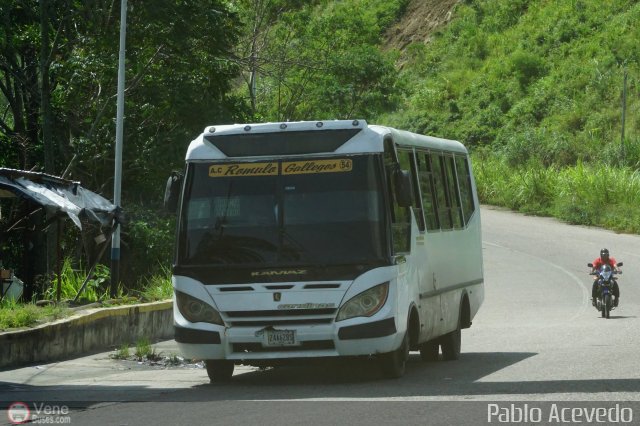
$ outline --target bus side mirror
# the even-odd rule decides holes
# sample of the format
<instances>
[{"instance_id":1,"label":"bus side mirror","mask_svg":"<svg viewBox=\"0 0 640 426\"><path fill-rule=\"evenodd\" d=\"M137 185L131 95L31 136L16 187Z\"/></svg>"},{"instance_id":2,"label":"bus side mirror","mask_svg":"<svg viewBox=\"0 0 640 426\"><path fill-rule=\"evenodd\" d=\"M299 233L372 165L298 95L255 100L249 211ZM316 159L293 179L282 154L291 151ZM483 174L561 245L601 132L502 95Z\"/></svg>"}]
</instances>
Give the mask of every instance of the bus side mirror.
<instances>
[{"instance_id":1,"label":"bus side mirror","mask_svg":"<svg viewBox=\"0 0 640 426\"><path fill-rule=\"evenodd\" d=\"M411 207L413 200L413 192L411 176L409 171L403 170L398 169L395 174L394 185L395 192L397 204L401 207Z\"/></svg>"},{"instance_id":2,"label":"bus side mirror","mask_svg":"<svg viewBox=\"0 0 640 426\"><path fill-rule=\"evenodd\" d=\"M181 188L182 186L183 176L179 173L173 172L171 176L168 178L165 190L164 199L164 206L166 210L172 213L176 213Z\"/></svg>"}]
</instances>

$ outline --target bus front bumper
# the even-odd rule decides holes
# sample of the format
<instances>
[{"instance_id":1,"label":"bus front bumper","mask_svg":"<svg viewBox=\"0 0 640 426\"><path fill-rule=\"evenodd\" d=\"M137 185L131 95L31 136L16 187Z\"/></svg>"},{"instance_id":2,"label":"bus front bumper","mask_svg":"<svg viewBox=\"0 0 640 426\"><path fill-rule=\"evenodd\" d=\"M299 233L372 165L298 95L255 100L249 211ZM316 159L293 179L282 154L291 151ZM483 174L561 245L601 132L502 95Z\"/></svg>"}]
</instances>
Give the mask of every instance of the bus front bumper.
<instances>
[{"instance_id":1,"label":"bus front bumper","mask_svg":"<svg viewBox=\"0 0 640 426\"><path fill-rule=\"evenodd\" d=\"M261 327L225 327L209 324L205 325L207 329L196 329L175 325L175 340L184 357L195 359L266 360L297 358L311 358L372 355L390 352L398 348L404 336L405 330L398 331L395 319L391 317L380 320L342 326L338 323L324 325ZM268 346L266 337L267 333L293 329L295 336L295 344L284 346Z\"/></svg>"}]
</instances>

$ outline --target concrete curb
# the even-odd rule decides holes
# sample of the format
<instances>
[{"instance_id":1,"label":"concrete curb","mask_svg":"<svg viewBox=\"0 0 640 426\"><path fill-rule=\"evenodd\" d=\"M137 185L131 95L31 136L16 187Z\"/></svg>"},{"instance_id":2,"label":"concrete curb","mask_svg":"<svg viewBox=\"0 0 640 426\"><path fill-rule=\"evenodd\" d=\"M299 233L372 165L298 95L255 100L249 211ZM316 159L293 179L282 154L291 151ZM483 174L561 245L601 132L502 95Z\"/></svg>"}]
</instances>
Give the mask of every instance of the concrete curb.
<instances>
[{"instance_id":1,"label":"concrete curb","mask_svg":"<svg viewBox=\"0 0 640 426\"><path fill-rule=\"evenodd\" d=\"M162 301L143 304L91 309L78 312L70 317L28 329L0 332L0 368L8 368L30 363L48 362L81 354L87 352L134 343L142 337L151 340L173 338L172 301Z\"/></svg>"}]
</instances>

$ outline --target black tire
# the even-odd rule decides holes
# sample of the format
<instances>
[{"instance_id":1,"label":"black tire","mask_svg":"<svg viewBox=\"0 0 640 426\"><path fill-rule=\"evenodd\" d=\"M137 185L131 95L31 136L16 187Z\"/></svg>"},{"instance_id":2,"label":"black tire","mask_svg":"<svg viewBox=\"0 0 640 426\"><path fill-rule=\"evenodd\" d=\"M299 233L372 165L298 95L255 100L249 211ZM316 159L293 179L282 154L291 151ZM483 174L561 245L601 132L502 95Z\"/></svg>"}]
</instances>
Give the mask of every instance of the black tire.
<instances>
[{"instance_id":1,"label":"black tire","mask_svg":"<svg viewBox=\"0 0 640 426\"><path fill-rule=\"evenodd\" d=\"M206 360L205 362L207 373L210 379L211 383L219 383L226 382L230 381L233 374L234 368L234 362L227 360Z\"/></svg>"},{"instance_id":2,"label":"black tire","mask_svg":"<svg viewBox=\"0 0 640 426\"><path fill-rule=\"evenodd\" d=\"M392 352L380 355L379 363L384 376L388 378L400 378L405 374L407 361L409 356L409 346L408 331L404 336L403 340L399 348Z\"/></svg>"},{"instance_id":3,"label":"black tire","mask_svg":"<svg viewBox=\"0 0 640 426\"><path fill-rule=\"evenodd\" d=\"M435 339L426 342L420 345L420 353L422 361L427 362L434 362L439 360L439 355L440 345L437 339Z\"/></svg>"},{"instance_id":4,"label":"black tire","mask_svg":"<svg viewBox=\"0 0 640 426\"><path fill-rule=\"evenodd\" d=\"M603 311L604 315L608 320L610 317L610 311L612 303L611 296L610 294L606 294L604 298L603 305Z\"/></svg>"},{"instance_id":5,"label":"black tire","mask_svg":"<svg viewBox=\"0 0 640 426\"><path fill-rule=\"evenodd\" d=\"M461 334L460 317L458 321L457 329L445 335L440 338L440 344L442 351L443 359L447 361L458 360L460 356L461 348Z\"/></svg>"}]
</instances>

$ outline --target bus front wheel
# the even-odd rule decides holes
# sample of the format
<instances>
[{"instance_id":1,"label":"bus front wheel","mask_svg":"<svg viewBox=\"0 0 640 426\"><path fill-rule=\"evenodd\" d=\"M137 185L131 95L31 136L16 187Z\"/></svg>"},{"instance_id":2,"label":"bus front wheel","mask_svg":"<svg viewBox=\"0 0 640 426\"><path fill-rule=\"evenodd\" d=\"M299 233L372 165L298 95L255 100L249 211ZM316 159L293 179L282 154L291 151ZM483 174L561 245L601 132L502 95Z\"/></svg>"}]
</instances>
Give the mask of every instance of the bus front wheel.
<instances>
[{"instance_id":1,"label":"bus front wheel","mask_svg":"<svg viewBox=\"0 0 640 426\"><path fill-rule=\"evenodd\" d=\"M207 373L212 383L229 382L233 374L234 368L234 362L227 360L206 360L205 362Z\"/></svg>"},{"instance_id":2,"label":"bus front wheel","mask_svg":"<svg viewBox=\"0 0 640 426\"><path fill-rule=\"evenodd\" d=\"M403 376L406 369L406 365L409 355L409 349L408 331L404 336L403 340L399 348L394 351L389 353L381 354L379 359L381 368L384 375L389 378L398 378Z\"/></svg>"}]
</instances>

